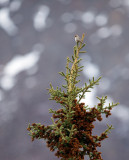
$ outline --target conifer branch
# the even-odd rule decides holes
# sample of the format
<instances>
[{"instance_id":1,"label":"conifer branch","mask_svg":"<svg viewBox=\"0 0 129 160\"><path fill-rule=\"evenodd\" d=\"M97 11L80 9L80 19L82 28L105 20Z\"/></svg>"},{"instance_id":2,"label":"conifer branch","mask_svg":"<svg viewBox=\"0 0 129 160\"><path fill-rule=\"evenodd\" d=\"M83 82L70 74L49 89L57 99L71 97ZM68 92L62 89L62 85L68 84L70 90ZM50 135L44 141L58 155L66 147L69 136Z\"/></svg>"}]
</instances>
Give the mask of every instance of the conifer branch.
<instances>
[{"instance_id":1,"label":"conifer branch","mask_svg":"<svg viewBox=\"0 0 129 160\"><path fill-rule=\"evenodd\" d=\"M86 82L85 85L85 87L81 89L83 90L78 91L80 92L78 93L82 93L79 98L78 102L80 102L80 101L84 96L86 92L92 92L88 89L93 88L94 85L99 85L99 80L102 78L100 77L95 81L93 76L93 80L89 80L89 84L88 86Z\"/></svg>"},{"instance_id":2,"label":"conifer branch","mask_svg":"<svg viewBox=\"0 0 129 160\"><path fill-rule=\"evenodd\" d=\"M86 45L83 42L85 34L83 34L81 40L77 42L73 49L74 54L71 61L69 57L67 57L66 72L58 72L65 80L66 82L65 86L63 83L62 87L66 90L65 91L60 87L58 87L55 90L50 82L50 88L48 89L50 96L50 100L54 100L61 105L61 108L57 110L49 109L49 113L53 113L51 119L53 124L46 126L39 123L32 123L32 125L29 124L27 129L32 140L37 139L45 139L48 147L50 148L50 151L56 151L55 155L62 160L84 160L84 156L87 155L89 156L90 160L103 160L101 156L101 152L97 152L97 147L101 147L101 141L109 137L107 136L111 129L113 129L112 125L107 125L108 128L103 132L102 132L100 136L95 136L91 133L94 127L93 123L97 120L102 122L102 114L105 114L106 118L111 115L111 109L119 104L117 103L112 103L106 106L105 105L107 98L107 96L101 98L97 97L99 101L98 105L90 108L84 103L80 103L80 101L84 96L86 92L90 92L94 85L99 85L100 76L96 81L93 76L92 80L89 79L89 84L85 83L85 87L80 88L75 85L81 80L77 80L77 77L81 75L78 74L83 70L83 66L79 66L80 61L79 56L80 53L86 53L80 50ZM79 98L77 101L77 96ZM71 66L70 68L70 64L72 64Z\"/></svg>"},{"instance_id":3,"label":"conifer branch","mask_svg":"<svg viewBox=\"0 0 129 160\"><path fill-rule=\"evenodd\" d=\"M73 64L70 71L69 84L68 88L68 92L72 92L70 91L75 87L75 83L78 71L78 63L79 63L81 59L78 60L79 56L79 53L83 52L84 53L86 52L84 51L79 51L86 45L81 43L80 44L79 46L78 42L76 46L74 46L74 57L72 57L73 59ZM86 34L83 34L82 37L82 43L85 35Z\"/></svg>"}]
</instances>

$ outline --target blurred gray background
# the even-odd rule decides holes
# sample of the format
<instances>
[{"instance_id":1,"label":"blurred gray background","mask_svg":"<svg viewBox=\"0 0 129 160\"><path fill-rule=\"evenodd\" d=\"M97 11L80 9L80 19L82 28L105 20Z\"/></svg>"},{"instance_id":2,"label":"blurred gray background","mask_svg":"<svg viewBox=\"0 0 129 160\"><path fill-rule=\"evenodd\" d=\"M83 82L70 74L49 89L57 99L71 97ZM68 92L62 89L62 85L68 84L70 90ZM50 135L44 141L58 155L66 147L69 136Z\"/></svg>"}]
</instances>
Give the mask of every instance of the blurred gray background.
<instances>
[{"instance_id":1,"label":"blurred gray background","mask_svg":"<svg viewBox=\"0 0 129 160\"><path fill-rule=\"evenodd\" d=\"M47 125L52 123L48 109L51 108L56 109L61 107L55 103L48 100L49 96L46 88L49 88L49 83L52 82L53 86L61 85L64 81L58 72L65 71L66 60L67 56L71 57L73 52L74 40L74 35L79 33L80 37L84 31L86 35L85 39L86 45L85 49L87 53L81 55L82 60L81 64L85 66L81 76L81 82L78 86L82 87L84 83L88 81L89 78L103 76L102 80L100 81L100 85L94 88L93 92L86 94L86 98L85 103L92 107L98 102L96 96L108 95L107 105L110 102L120 102L119 106L113 109L112 116L100 123L96 123L96 128L93 134L99 134L106 129L106 123L114 125L114 129L107 140L103 141L101 149L103 158L105 160L127 160L129 156L129 81L129 0L43 0L0 0L0 160L57 160L58 158L54 156L54 153L50 152L43 140L36 140L32 143L30 138L26 129L29 123L38 122Z\"/></svg>"}]
</instances>

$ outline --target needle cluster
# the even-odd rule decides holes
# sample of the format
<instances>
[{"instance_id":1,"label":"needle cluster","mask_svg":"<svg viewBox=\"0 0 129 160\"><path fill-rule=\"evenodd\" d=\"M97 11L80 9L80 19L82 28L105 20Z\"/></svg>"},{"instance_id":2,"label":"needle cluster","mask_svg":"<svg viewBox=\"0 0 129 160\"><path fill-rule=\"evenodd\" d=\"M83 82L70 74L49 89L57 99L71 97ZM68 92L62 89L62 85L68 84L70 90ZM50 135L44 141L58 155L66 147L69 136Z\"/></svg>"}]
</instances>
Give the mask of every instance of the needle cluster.
<instances>
[{"instance_id":1,"label":"needle cluster","mask_svg":"<svg viewBox=\"0 0 129 160\"><path fill-rule=\"evenodd\" d=\"M111 111L114 106L118 105L118 103L113 103L106 106L105 105L106 100L107 96L101 98L97 97L99 101L98 104L91 108L86 105L80 102L84 96L86 92L90 92L90 89L95 85L99 85L100 76L96 81L95 79L89 80L89 84L85 83L85 87L80 88L75 85L80 81L77 78L82 70L83 66L79 66L80 61L79 56L80 53L86 53L80 50L86 45L85 44L77 41L77 45L74 46L74 54L71 61L68 56L66 67L66 73L62 72L58 73L63 76L67 84L61 86L66 89L62 92L62 88L56 87L58 88L54 89L51 83L50 85L50 89L48 89L51 96L49 100L54 100L61 105L61 109L55 110L49 109L49 112L52 113L52 125L45 126L38 123L34 123L28 126L27 130L28 130L32 140L37 139L45 139L48 147L50 148L50 151L56 151L55 155L62 160L84 160L85 155L89 156L89 160L103 160L101 156L101 152L97 151L97 147L101 147L101 142L106 138L108 138L107 134L111 132L110 131L114 127L107 125L107 129L99 135L93 135L92 133L94 126L93 122L97 121L95 120L102 121L103 119L101 114L105 114L106 118L111 115ZM82 42L84 38L84 33L82 36ZM71 67L69 66L71 62Z\"/></svg>"}]
</instances>

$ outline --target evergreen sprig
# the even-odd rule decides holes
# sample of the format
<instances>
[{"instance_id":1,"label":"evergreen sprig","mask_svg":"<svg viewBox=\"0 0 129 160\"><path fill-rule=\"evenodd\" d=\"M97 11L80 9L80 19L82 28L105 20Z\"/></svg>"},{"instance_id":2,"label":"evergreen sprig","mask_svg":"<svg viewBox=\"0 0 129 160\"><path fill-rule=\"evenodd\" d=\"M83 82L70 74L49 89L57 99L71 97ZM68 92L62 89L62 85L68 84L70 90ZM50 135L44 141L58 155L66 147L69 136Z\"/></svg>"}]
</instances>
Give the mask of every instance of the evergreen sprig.
<instances>
[{"instance_id":1,"label":"evergreen sprig","mask_svg":"<svg viewBox=\"0 0 129 160\"><path fill-rule=\"evenodd\" d=\"M83 66L79 66L80 59L79 56L80 53L86 53L82 50L86 43L77 42L73 49L74 53L71 60L67 57L66 69L66 73L62 72L58 73L65 78L66 84L61 86L65 89L63 92L61 87L53 88L52 84L50 84L50 89L48 89L50 96L50 100L54 100L62 105L61 109L55 110L49 109L49 113L53 113L51 119L53 124L46 126L39 123L33 123L31 126L30 123L27 129L33 141L35 139L45 139L47 144L51 151L56 151L55 155L63 160L84 160L84 156L87 155L89 156L90 160L102 160L101 153L97 151L97 147L101 147L101 141L108 137L107 135L113 127L108 125L106 126L108 127L100 136L92 135L92 131L94 127L93 122L97 120L102 122L102 114L105 114L106 118L111 114L111 109L119 104L117 103L113 103L105 106L106 99L107 101L107 96L101 98L97 97L100 102L95 106L91 108L84 103L80 103L81 99L84 98L85 93L91 91L89 90L95 86L93 85L98 85L101 78L100 76L96 81L95 79L89 80L89 84L85 83L85 87L79 88L76 84L81 80L77 80L79 73L83 70ZM83 34L81 41L83 42L85 34Z\"/></svg>"}]
</instances>

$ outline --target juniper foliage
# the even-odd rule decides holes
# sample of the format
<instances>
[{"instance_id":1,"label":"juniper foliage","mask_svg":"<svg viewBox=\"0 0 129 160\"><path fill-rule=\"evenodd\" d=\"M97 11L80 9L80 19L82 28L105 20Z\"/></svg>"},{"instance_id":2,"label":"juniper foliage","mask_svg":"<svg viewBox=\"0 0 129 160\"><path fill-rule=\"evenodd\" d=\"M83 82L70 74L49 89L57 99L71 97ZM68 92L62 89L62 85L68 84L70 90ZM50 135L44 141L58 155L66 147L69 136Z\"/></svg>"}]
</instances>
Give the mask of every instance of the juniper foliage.
<instances>
[{"instance_id":1,"label":"juniper foliage","mask_svg":"<svg viewBox=\"0 0 129 160\"><path fill-rule=\"evenodd\" d=\"M91 91L90 89L99 84L100 76L96 81L94 78L90 80L88 84L86 82L84 87L80 88L76 85L80 80L77 80L77 77L81 75L78 74L83 70L83 66L79 66L80 59L79 56L80 53L86 53L81 49L86 45L81 42L77 42L73 49L74 53L71 60L69 57L67 57L66 72L67 73L61 72L58 73L65 78L66 84L61 86L65 89L63 91L58 86L55 90L50 83L50 89L48 89L50 94L50 100L54 100L61 105L61 109L55 110L49 109L49 111L52 115L51 119L53 124L46 126L39 123L34 123L28 126L27 130L28 130L32 140L37 139L45 139L48 147L50 148L50 151L56 151L55 155L62 160L84 160L85 155L89 156L89 160L103 160L101 156L101 152L97 151L97 147L101 147L101 141L108 137L107 135L113 127L108 125L106 130L100 135L92 135L92 131L94 127L93 122L97 121L102 121L102 114L105 114L106 118L111 115L112 108L118 105L118 103L114 103L107 105L109 106L104 106L107 98L107 96L101 98L97 97L99 101L97 105L91 108L86 105L80 102L82 98L84 98L85 93ZM82 42L83 42L85 36L83 33L82 38ZM70 66L71 63L71 68Z\"/></svg>"}]
</instances>

